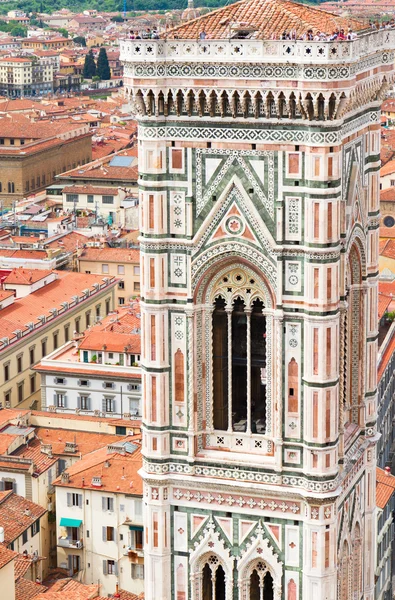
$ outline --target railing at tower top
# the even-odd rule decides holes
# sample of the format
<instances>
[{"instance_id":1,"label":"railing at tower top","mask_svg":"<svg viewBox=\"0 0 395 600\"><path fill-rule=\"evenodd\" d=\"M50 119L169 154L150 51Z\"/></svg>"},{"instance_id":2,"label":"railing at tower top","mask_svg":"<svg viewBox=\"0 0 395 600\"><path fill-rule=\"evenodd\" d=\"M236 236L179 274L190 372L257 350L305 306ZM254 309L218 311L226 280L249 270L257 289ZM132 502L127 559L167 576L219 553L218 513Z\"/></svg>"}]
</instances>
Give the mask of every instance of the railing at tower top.
<instances>
[{"instance_id":1,"label":"railing at tower top","mask_svg":"<svg viewBox=\"0 0 395 600\"><path fill-rule=\"evenodd\" d=\"M120 45L120 60L127 62L155 62L159 61L172 62L202 62L206 63L215 62L257 62L314 64L352 62L356 61L378 51L395 49L395 30L384 29L377 31L372 31L359 35L355 40L349 41L256 40L251 39L195 40L169 39L157 39L121 40ZM388 56L388 62L394 59Z\"/></svg>"}]
</instances>

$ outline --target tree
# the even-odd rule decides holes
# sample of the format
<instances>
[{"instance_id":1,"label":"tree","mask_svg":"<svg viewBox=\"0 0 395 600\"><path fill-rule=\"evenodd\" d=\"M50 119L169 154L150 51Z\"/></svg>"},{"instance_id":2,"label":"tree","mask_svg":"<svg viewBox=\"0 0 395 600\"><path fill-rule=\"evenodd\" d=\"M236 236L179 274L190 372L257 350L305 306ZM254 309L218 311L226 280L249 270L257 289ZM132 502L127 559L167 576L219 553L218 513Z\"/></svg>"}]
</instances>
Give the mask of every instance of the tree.
<instances>
[{"instance_id":1,"label":"tree","mask_svg":"<svg viewBox=\"0 0 395 600\"><path fill-rule=\"evenodd\" d=\"M68 33L67 29L63 28L58 28L56 31L64 37L67 38L69 37L69 33Z\"/></svg>"},{"instance_id":2,"label":"tree","mask_svg":"<svg viewBox=\"0 0 395 600\"><path fill-rule=\"evenodd\" d=\"M111 18L111 21L120 23L124 22L124 21L123 17L119 15L115 15L115 16Z\"/></svg>"},{"instance_id":3,"label":"tree","mask_svg":"<svg viewBox=\"0 0 395 600\"><path fill-rule=\"evenodd\" d=\"M24 27L20 25L15 25L10 31L11 36L14 37L26 37L27 35L27 29Z\"/></svg>"},{"instance_id":4,"label":"tree","mask_svg":"<svg viewBox=\"0 0 395 600\"><path fill-rule=\"evenodd\" d=\"M87 55L86 54L83 72L83 77L87 79L91 79L92 77L96 75L96 64L94 58L92 49L91 51L90 49Z\"/></svg>"},{"instance_id":5,"label":"tree","mask_svg":"<svg viewBox=\"0 0 395 600\"><path fill-rule=\"evenodd\" d=\"M107 54L105 47L101 47L99 53L97 64L97 74L101 80L107 80L111 79L111 74Z\"/></svg>"},{"instance_id":6,"label":"tree","mask_svg":"<svg viewBox=\"0 0 395 600\"><path fill-rule=\"evenodd\" d=\"M74 44L80 45L81 46L86 47L86 41L85 37L82 36L78 36L73 39Z\"/></svg>"}]
</instances>

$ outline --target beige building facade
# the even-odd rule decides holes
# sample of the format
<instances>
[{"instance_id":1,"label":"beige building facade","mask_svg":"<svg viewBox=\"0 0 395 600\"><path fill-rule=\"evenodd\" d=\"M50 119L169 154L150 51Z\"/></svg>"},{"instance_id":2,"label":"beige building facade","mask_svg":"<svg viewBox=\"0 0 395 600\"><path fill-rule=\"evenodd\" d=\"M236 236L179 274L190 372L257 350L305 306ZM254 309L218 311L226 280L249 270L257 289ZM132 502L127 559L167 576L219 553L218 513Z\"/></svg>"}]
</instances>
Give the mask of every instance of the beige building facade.
<instances>
[{"instance_id":1,"label":"beige building facade","mask_svg":"<svg viewBox=\"0 0 395 600\"><path fill-rule=\"evenodd\" d=\"M140 296L140 251L137 249L113 248L86 248L82 250L78 260L78 268L79 272L87 274L93 273L120 279L115 290L115 307L124 305L132 301L136 296Z\"/></svg>"},{"instance_id":2,"label":"beige building facade","mask_svg":"<svg viewBox=\"0 0 395 600\"><path fill-rule=\"evenodd\" d=\"M21 408L38 407L40 399L40 375L31 369L42 358L71 339L75 332L80 333L93 324L96 317L108 314L114 307L116 280L110 277L100 278L90 275L82 277L75 273L62 272L58 280L24 298L15 300L13 304L0 311L0 330L2 334L0 341L0 361L1 367L0 390L0 402L2 407L16 407ZM42 298L42 306L32 315L29 306L36 307L37 294ZM12 319L14 331L3 335ZM58 293L61 287L64 294Z\"/></svg>"}]
</instances>

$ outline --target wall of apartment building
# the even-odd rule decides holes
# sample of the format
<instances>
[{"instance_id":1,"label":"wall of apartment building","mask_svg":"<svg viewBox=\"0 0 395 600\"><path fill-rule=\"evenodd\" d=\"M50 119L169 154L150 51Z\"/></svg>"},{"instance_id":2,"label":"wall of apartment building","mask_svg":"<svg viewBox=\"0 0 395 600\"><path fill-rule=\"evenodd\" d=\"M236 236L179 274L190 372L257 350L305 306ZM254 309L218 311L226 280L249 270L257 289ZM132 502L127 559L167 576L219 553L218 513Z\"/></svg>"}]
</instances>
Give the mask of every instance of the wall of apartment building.
<instances>
[{"instance_id":1,"label":"wall of apartment building","mask_svg":"<svg viewBox=\"0 0 395 600\"><path fill-rule=\"evenodd\" d=\"M46 513L38 519L39 523L38 531L33 534L32 528L31 524L27 529L27 539L25 542L22 534L10 545L8 547L21 554L26 551L28 554L32 554L36 552L38 556L47 558L49 556L50 542L48 523L48 513ZM25 577L34 581L38 576L42 580L48 573L48 560L41 560L32 564L32 567ZM5 599L7 597L2 595Z\"/></svg>"},{"instance_id":2,"label":"wall of apartment building","mask_svg":"<svg viewBox=\"0 0 395 600\"><path fill-rule=\"evenodd\" d=\"M62 518L68 518L81 520L82 524L79 531L82 544L81 549L61 547L57 547L57 555L58 567L68 568L68 556L71 554L80 556L81 579L83 583L101 580L101 595L114 594L117 581L119 587L133 593L138 594L144 591L143 568L144 561L141 550L135 558L135 565L141 565L140 569L132 568L132 564L128 556L128 548L136 549L132 532L129 527L129 523L136 527L143 527L142 506L142 498L132 494L114 493L108 491L74 488L68 487L56 486L56 505L57 539L66 534L65 529L59 525ZM67 493L79 494L81 498L78 506L68 506ZM116 533L114 541L107 541L102 528L113 527ZM103 563L109 560L116 564L115 572L108 572ZM112 510L104 509L103 499L112 498Z\"/></svg>"},{"instance_id":3,"label":"wall of apartment building","mask_svg":"<svg viewBox=\"0 0 395 600\"><path fill-rule=\"evenodd\" d=\"M37 407L40 407L40 375L31 369L43 357L71 339L75 330L81 332L94 323L96 315L104 316L107 311L106 305L109 311L114 308L114 283L101 291L79 302L77 306L70 309L48 322L37 330L33 330L29 336L25 336L18 342L11 345L0 352L0 362L1 366L0 379L0 403L4 406L23 408L29 408L33 402L37 400ZM5 370L8 365L9 377L6 381ZM19 391L22 386L22 392Z\"/></svg>"},{"instance_id":4,"label":"wall of apartment building","mask_svg":"<svg viewBox=\"0 0 395 600\"><path fill-rule=\"evenodd\" d=\"M118 262L85 260L82 258L78 258L78 270L83 273L102 274L106 276L114 276L123 280L117 284L115 291L115 307L130 303L132 297L140 296L140 266L139 262L128 264L120 261Z\"/></svg>"},{"instance_id":5,"label":"wall of apartment building","mask_svg":"<svg viewBox=\"0 0 395 600\"><path fill-rule=\"evenodd\" d=\"M0 199L5 207L12 206L12 201L20 199L30 193L45 189L55 181L55 175L91 161L92 157L91 134L86 134L79 137L66 140L59 140L59 144L40 151L36 153L12 156L4 154L0 151ZM13 188L8 187L12 182Z\"/></svg>"},{"instance_id":6,"label":"wall of apartment building","mask_svg":"<svg viewBox=\"0 0 395 600\"><path fill-rule=\"evenodd\" d=\"M15 593L14 570L14 559L12 561L3 566L0 570L0 588L2 591L2 596L8 600L15 600Z\"/></svg>"}]
</instances>

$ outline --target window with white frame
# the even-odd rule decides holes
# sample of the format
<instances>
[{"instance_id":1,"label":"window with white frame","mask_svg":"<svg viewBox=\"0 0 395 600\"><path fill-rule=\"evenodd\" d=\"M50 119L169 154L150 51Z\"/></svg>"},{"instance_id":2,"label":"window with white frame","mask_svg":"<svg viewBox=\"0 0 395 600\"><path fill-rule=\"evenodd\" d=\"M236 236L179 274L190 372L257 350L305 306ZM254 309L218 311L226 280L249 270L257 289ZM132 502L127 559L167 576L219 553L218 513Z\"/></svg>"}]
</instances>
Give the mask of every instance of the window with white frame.
<instances>
[{"instance_id":1,"label":"window with white frame","mask_svg":"<svg viewBox=\"0 0 395 600\"><path fill-rule=\"evenodd\" d=\"M107 413L111 413L115 412L115 403L114 398L109 397L105 397L103 400L103 411Z\"/></svg>"},{"instance_id":2,"label":"window with white frame","mask_svg":"<svg viewBox=\"0 0 395 600\"><path fill-rule=\"evenodd\" d=\"M102 510L107 511L113 512L114 510L114 499L111 497L103 496L102 499Z\"/></svg>"},{"instance_id":3,"label":"window with white frame","mask_svg":"<svg viewBox=\"0 0 395 600\"><path fill-rule=\"evenodd\" d=\"M80 409L85 411L89 410L89 396L87 395L81 395L80 398Z\"/></svg>"},{"instance_id":4,"label":"window with white frame","mask_svg":"<svg viewBox=\"0 0 395 600\"><path fill-rule=\"evenodd\" d=\"M56 393L56 406L59 408L65 408L66 406L66 395L63 393Z\"/></svg>"}]
</instances>

